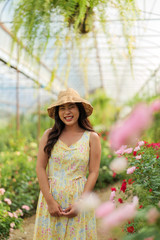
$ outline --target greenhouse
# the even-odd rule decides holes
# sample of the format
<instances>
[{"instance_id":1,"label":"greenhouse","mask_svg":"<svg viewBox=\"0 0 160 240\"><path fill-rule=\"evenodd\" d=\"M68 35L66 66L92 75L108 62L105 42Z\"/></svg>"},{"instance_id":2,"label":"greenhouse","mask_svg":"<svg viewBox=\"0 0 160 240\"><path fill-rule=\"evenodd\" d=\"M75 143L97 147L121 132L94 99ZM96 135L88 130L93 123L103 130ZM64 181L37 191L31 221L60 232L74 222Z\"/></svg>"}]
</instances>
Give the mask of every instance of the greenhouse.
<instances>
[{"instance_id":1,"label":"greenhouse","mask_svg":"<svg viewBox=\"0 0 160 240\"><path fill-rule=\"evenodd\" d=\"M33 240L50 239L71 240L104 240L160 240L160 57L160 2L156 0L99 0L63 0L59 1L47 0L0 0L0 239L16 240L20 239ZM51 159L55 161L55 166L60 166L60 170L54 172L54 176L50 176ZM85 160L88 156L88 165L84 165L84 160L80 163L80 154ZM48 201L51 197L54 201L52 212ZM82 184L82 189L79 193L75 184ZM72 180L65 177L71 174L75 174ZM65 195L63 191L72 195L72 204L69 195ZM68 150L68 159L64 156ZM86 174L84 182L82 175ZM66 167L62 164L66 160ZM63 201L68 204L63 206ZM45 207L48 211L44 214Z\"/></svg>"}]
</instances>

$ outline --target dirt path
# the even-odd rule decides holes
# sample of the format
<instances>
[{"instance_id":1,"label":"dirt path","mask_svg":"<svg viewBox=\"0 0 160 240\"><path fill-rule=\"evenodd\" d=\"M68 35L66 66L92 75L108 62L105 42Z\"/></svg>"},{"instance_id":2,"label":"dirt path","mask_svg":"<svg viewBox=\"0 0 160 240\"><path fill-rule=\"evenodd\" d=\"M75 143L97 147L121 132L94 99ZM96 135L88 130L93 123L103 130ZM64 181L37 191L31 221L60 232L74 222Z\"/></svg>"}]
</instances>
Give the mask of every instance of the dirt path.
<instances>
[{"instance_id":1,"label":"dirt path","mask_svg":"<svg viewBox=\"0 0 160 240\"><path fill-rule=\"evenodd\" d=\"M21 229L17 229L13 232L11 238L10 236L10 240L33 240L33 235L35 220L35 215L29 218L24 219L24 221L23 225ZM103 202L109 199L110 193L110 187L107 187L109 188L99 190L97 191L96 192L101 200ZM101 222L97 221L97 226L98 240L106 240L106 237L102 236L100 232L99 231L99 227L100 223ZM108 237L107 238L108 240Z\"/></svg>"}]
</instances>

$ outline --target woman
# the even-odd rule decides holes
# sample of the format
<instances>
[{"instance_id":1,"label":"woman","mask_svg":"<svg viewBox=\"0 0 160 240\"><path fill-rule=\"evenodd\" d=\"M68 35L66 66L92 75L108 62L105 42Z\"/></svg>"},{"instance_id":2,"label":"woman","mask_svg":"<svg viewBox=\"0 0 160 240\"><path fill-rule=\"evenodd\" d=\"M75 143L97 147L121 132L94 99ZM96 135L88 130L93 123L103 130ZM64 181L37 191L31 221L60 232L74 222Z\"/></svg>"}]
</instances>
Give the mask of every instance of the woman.
<instances>
[{"instance_id":1,"label":"woman","mask_svg":"<svg viewBox=\"0 0 160 240\"><path fill-rule=\"evenodd\" d=\"M36 170L41 191L39 197L36 216L36 221L34 235L34 240L81 240L97 239L96 234L96 224L94 212L92 211L77 213L75 206L81 197L82 199L85 194L91 192L94 187L98 177L101 153L101 148L99 136L92 128L87 117L92 114L93 108L89 102L80 97L78 93L70 88L65 91L60 92L57 102L51 105L48 109L48 113L51 118L55 119L55 123L52 129L45 130L39 145L37 164ZM88 178L86 179L87 170L89 170Z\"/></svg>"}]
</instances>

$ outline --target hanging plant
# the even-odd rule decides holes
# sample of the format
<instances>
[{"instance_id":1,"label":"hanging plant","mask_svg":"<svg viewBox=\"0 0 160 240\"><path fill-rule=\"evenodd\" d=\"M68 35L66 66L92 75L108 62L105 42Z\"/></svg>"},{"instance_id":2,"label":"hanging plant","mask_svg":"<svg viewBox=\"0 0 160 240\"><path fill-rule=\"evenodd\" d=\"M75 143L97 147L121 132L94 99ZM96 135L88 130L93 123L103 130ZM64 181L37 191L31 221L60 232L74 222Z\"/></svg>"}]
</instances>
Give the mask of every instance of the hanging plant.
<instances>
[{"instance_id":1,"label":"hanging plant","mask_svg":"<svg viewBox=\"0 0 160 240\"><path fill-rule=\"evenodd\" d=\"M14 13L12 30L16 38L19 37L23 40L26 40L25 43L32 52L34 46L39 42L38 47L40 51L44 51L50 38L63 31L65 27L73 28L76 33L85 34L93 30L93 23L96 15L98 15L99 21L103 21L107 19L107 9L111 7L116 8L119 12L120 17L124 19L122 23L125 36L128 47L128 51L131 51L130 42L130 36L126 35L126 28L130 26L126 16L131 16L136 15L137 10L135 6L135 0L94 0L28 0L21 0L17 1L15 0L13 5L14 9Z\"/></svg>"}]
</instances>

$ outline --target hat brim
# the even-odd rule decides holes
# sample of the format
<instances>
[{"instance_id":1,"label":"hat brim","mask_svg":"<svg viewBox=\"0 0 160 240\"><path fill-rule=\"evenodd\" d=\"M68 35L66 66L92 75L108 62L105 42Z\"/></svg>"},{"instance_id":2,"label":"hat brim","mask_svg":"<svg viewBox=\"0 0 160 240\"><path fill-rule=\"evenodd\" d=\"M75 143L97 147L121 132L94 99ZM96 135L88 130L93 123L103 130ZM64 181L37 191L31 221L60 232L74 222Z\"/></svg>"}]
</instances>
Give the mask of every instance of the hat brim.
<instances>
[{"instance_id":1,"label":"hat brim","mask_svg":"<svg viewBox=\"0 0 160 240\"><path fill-rule=\"evenodd\" d=\"M58 102L60 103L57 102L51 105L47 108L48 114L51 118L55 119L55 108L61 105L63 105L67 103L82 103L86 113L87 117L88 117L92 114L93 110L93 107L92 106L88 101L83 99L78 99L80 100L73 100L75 101L68 100L61 102L63 103Z\"/></svg>"}]
</instances>

